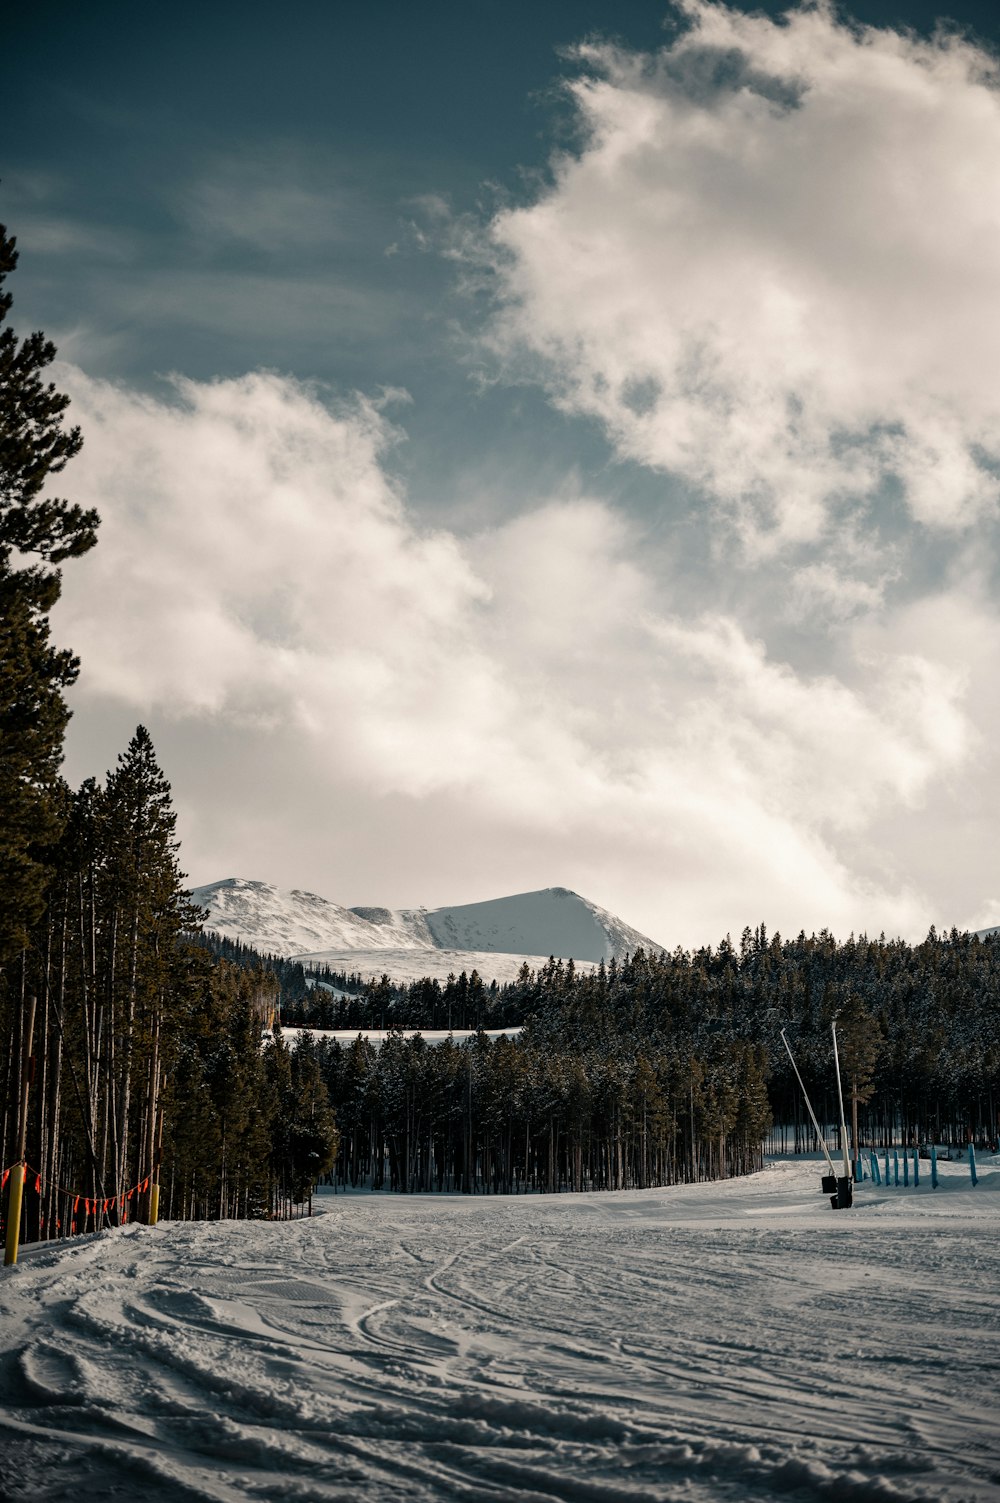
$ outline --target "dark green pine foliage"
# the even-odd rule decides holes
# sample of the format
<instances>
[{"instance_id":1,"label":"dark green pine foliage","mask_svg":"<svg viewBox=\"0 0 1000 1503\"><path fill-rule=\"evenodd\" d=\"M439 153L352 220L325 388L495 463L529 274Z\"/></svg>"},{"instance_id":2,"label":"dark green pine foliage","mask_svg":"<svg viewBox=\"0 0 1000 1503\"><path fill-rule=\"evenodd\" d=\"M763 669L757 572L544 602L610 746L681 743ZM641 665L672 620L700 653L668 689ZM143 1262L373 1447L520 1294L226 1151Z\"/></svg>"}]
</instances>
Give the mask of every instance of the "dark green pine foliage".
<instances>
[{"instance_id":1,"label":"dark green pine foliage","mask_svg":"<svg viewBox=\"0 0 1000 1503\"><path fill-rule=\"evenodd\" d=\"M71 655L51 646L46 612L58 593L50 580L47 585L42 576L18 574L4 568L0 554L0 966L17 956L27 943L30 929L41 915L54 844L59 835L62 788L60 774L64 731L69 717L61 692L75 680L77 664Z\"/></svg>"},{"instance_id":2,"label":"dark green pine foliage","mask_svg":"<svg viewBox=\"0 0 1000 1503\"><path fill-rule=\"evenodd\" d=\"M840 1129L829 1024L836 1019L852 1140L862 1147L926 1142L995 1145L1000 1131L1000 939L931 932L921 945L862 936L839 944L827 931L789 941L760 927L733 944L611 961L591 975L554 960L484 998L486 1028L517 1019L526 1025L515 1041L478 1034L469 1043L433 1048L396 1030L378 1051L360 1037L346 1046L316 1041L342 1133L336 1172L337 1182L400 1190L524 1191L639 1187L746 1173L760 1166L764 1148L814 1151L813 1133L780 1036L787 1029L814 1105L832 1140ZM375 982L342 1006L362 1013L368 1026L384 1014L392 1027L421 1023L420 1004L441 1005L431 986L394 987Z\"/></svg>"},{"instance_id":3,"label":"dark green pine foliage","mask_svg":"<svg viewBox=\"0 0 1000 1503\"><path fill-rule=\"evenodd\" d=\"M62 420L70 400L44 381L43 373L55 358L55 347L39 331L19 340L10 327L0 331L0 537L4 551L37 556L54 563L83 554L96 542L97 514L61 499L41 497L49 476L61 472L68 460L78 453L82 444L79 428L64 430ZM16 240L0 225L0 324L6 320L13 298L3 287L7 277L17 266Z\"/></svg>"},{"instance_id":4,"label":"dark green pine foliage","mask_svg":"<svg viewBox=\"0 0 1000 1503\"><path fill-rule=\"evenodd\" d=\"M287 1021L304 1014L309 995L302 963L269 953L260 953L240 940L230 938L209 929L191 936L192 941L215 956L237 966L254 971L264 970L275 976L279 984L279 1005L281 1017ZM310 1026L332 1027L333 1010L329 990L320 987L318 1001L321 1005L325 1000L327 1011L324 1016L322 1005L317 1010L312 1003L309 1009L319 1014L309 1018ZM357 993L363 992L364 987L360 977L352 977L352 985ZM347 984L347 978L341 975L336 985Z\"/></svg>"},{"instance_id":5,"label":"dark green pine foliage","mask_svg":"<svg viewBox=\"0 0 1000 1503\"><path fill-rule=\"evenodd\" d=\"M47 618L60 593L60 574L53 566L84 553L96 542L97 513L43 493L50 477L59 474L82 445L79 429L62 426L69 399L43 378L55 355L55 347L38 332L19 340L6 321L13 301L4 283L17 264L15 241L0 225L0 429L0 966L25 946L31 925L41 914L51 846L59 831L59 768L68 713L62 695L76 677L78 665L71 652L51 646Z\"/></svg>"},{"instance_id":6,"label":"dark green pine foliage","mask_svg":"<svg viewBox=\"0 0 1000 1503\"><path fill-rule=\"evenodd\" d=\"M45 1186L40 1200L29 1196L28 1235L51 1235L68 1220L56 1186L72 1187L101 1208L81 1216L89 1229L143 1211L135 1190L155 1169L162 1128L162 1084L171 1067L179 1030L177 1001L188 969L178 949L178 935L195 921L178 864L169 786L159 769L148 733L141 726L103 787L89 780L74 797L63 794L62 836L51 852L52 867L42 914L29 931L29 942L0 980L6 1050L0 1142L5 1166L18 1140L18 1107L28 1046L22 1021L26 999L36 999L26 1156Z\"/></svg>"},{"instance_id":7,"label":"dark green pine foliage","mask_svg":"<svg viewBox=\"0 0 1000 1503\"><path fill-rule=\"evenodd\" d=\"M101 1127L101 1162L117 1183L139 1174L141 1156L134 1141L134 1118L150 1094L149 1070L162 1071L164 1028L171 1031L170 1002L177 969L177 940L181 932L196 925L198 913L189 902L178 860L170 786L158 765L149 733L141 725L106 781L98 821L102 858L97 880L97 903L101 988L107 1013L103 1045L109 1098Z\"/></svg>"},{"instance_id":8,"label":"dark green pine foliage","mask_svg":"<svg viewBox=\"0 0 1000 1503\"><path fill-rule=\"evenodd\" d=\"M338 1152L339 1134L318 1051L306 1035L292 1053L283 1042L279 1029L265 1054L265 1068L273 1103L272 1134L272 1173L277 1195L276 1212L305 1200L318 1180L332 1169Z\"/></svg>"},{"instance_id":9,"label":"dark green pine foliage","mask_svg":"<svg viewBox=\"0 0 1000 1503\"><path fill-rule=\"evenodd\" d=\"M176 993L168 1057L169 1073L164 1095L165 1123L161 1193L161 1215L177 1219L266 1216L272 1210L272 1142L278 1111L278 1096L267 1073L261 1042L261 1018L273 1007L276 985L272 975L213 961L203 948L184 942L179 951L182 974Z\"/></svg>"},{"instance_id":10,"label":"dark green pine foliage","mask_svg":"<svg viewBox=\"0 0 1000 1503\"><path fill-rule=\"evenodd\" d=\"M90 1231L148 1214L147 1179L160 1185L160 1214L163 1219L263 1216L285 1213L332 1164L338 1136L321 1070L306 1048L294 1062L283 1048L264 1049L262 1037L275 1009L279 981L273 970L216 960L191 934L200 916L189 902L178 863L171 793L146 730L140 727L102 787L91 779L66 803L43 913L30 932L29 943L0 980L6 1047L0 1058L0 1157L6 1166L15 1152L26 1043L19 1025L25 997L37 997L26 1151L31 1170L25 1211L24 1240ZM278 1080L271 1059L282 1059L285 1074Z\"/></svg>"}]
</instances>

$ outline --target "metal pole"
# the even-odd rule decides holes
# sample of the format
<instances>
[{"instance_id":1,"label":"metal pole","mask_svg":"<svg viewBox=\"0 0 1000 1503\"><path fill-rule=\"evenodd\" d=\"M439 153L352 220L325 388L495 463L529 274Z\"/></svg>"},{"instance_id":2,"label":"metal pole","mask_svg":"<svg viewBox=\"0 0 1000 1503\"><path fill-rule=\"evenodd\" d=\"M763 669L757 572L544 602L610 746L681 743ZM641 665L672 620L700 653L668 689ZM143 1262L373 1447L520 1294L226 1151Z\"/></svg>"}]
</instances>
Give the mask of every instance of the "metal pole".
<instances>
[{"instance_id":1,"label":"metal pole","mask_svg":"<svg viewBox=\"0 0 1000 1503\"><path fill-rule=\"evenodd\" d=\"M7 1220L4 1267L16 1265L19 1245L23 1189L26 1171L24 1163L17 1163L10 1169L10 1183L7 1212Z\"/></svg>"},{"instance_id":2,"label":"metal pole","mask_svg":"<svg viewBox=\"0 0 1000 1503\"><path fill-rule=\"evenodd\" d=\"M832 1174L836 1176L837 1171L827 1147L824 1137L820 1130L819 1125L786 1037L784 1030L781 1030L781 1036L806 1103L807 1108L815 1130L817 1138L820 1143Z\"/></svg>"},{"instance_id":3,"label":"metal pole","mask_svg":"<svg viewBox=\"0 0 1000 1503\"><path fill-rule=\"evenodd\" d=\"M847 1134L837 1040L836 1031L836 1023L832 1022L831 1027L833 1042L834 1057L840 1114L841 1136L842 1151L845 1177L851 1178L851 1167L847 1139Z\"/></svg>"},{"instance_id":4,"label":"metal pole","mask_svg":"<svg viewBox=\"0 0 1000 1503\"><path fill-rule=\"evenodd\" d=\"M30 996L22 1053L22 1088L19 1106L17 1163L11 1171L7 1223L4 1266L16 1266L18 1256L23 1189L26 1176L25 1159L27 1136L29 1091L33 1075L34 1059L32 1055L33 1038L36 1009L36 997Z\"/></svg>"},{"instance_id":5,"label":"metal pole","mask_svg":"<svg viewBox=\"0 0 1000 1503\"><path fill-rule=\"evenodd\" d=\"M154 1162L155 1154L160 1065L159 1056L159 1021L157 1020L153 1037L152 1052L149 1064L146 1134L144 1164L149 1182L148 1189L144 1198L144 1218L147 1225L156 1225L158 1205L157 1169Z\"/></svg>"}]
</instances>

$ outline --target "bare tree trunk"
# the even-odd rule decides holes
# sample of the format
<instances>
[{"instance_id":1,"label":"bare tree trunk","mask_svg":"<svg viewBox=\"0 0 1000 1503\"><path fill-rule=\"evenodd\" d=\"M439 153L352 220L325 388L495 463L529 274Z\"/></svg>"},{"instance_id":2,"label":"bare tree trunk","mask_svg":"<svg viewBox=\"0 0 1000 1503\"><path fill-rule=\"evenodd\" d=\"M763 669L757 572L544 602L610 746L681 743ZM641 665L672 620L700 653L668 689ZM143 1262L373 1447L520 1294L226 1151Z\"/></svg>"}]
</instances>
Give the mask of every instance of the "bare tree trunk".
<instances>
[{"instance_id":1,"label":"bare tree trunk","mask_svg":"<svg viewBox=\"0 0 1000 1503\"><path fill-rule=\"evenodd\" d=\"M133 1035L136 1017L138 949L139 905L136 897L133 908L129 950L129 972L126 1010L121 1031L122 1044L120 1069L121 1075L116 1125L116 1180L120 1192L129 1183L128 1143L131 1097L131 1082L134 1042Z\"/></svg>"},{"instance_id":2,"label":"bare tree trunk","mask_svg":"<svg viewBox=\"0 0 1000 1503\"><path fill-rule=\"evenodd\" d=\"M143 1218L148 1225L151 1219L150 1212L154 1185L159 1177L155 1161L160 1066L159 1055L159 1017L153 1035L148 1077L148 1095L146 1113L146 1137L141 1172L149 1181L144 1197L142 1212Z\"/></svg>"}]
</instances>

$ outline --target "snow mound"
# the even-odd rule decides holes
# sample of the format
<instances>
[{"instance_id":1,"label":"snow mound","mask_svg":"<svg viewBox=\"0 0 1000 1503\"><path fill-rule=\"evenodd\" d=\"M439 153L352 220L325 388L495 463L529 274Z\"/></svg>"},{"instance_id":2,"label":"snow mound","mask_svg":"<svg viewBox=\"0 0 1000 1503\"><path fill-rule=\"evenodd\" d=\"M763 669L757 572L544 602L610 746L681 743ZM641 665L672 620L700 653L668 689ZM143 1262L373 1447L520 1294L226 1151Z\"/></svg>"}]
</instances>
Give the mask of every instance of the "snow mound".
<instances>
[{"instance_id":1,"label":"snow mound","mask_svg":"<svg viewBox=\"0 0 1000 1503\"><path fill-rule=\"evenodd\" d=\"M405 964L417 967L416 975L432 974L414 952L467 952L514 957L513 976L525 958L534 969L550 955L592 963L623 957L640 947L657 952L663 947L595 904L564 888L556 887L476 903L426 910L394 910L374 906L345 908L315 894L297 890L283 891L268 883L241 878L230 878L193 889L191 898L206 911L206 927L260 951L324 961L333 968L372 974L397 974L399 952L406 952ZM457 970L476 968L489 979L500 976L495 960L485 969L472 957L459 963ZM392 969L385 961L393 955Z\"/></svg>"}]
</instances>

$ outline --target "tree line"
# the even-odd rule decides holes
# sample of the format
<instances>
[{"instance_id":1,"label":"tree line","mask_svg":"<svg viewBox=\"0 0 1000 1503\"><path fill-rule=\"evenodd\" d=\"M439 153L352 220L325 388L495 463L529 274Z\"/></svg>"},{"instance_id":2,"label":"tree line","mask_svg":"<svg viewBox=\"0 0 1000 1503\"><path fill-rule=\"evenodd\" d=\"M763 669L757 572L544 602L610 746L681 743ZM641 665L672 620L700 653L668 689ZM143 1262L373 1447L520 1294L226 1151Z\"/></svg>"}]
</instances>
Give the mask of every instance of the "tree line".
<instances>
[{"instance_id":1,"label":"tree line","mask_svg":"<svg viewBox=\"0 0 1000 1503\"><path fill-rule=\"evenodd\" d=\"M320 1061L341 1125L338 1183L408 1190L449 1189L506 1191L640 1187L744 1172L760 1165L762 1149L815 1150L816 1140L782 1036L784 1029L814 1107L834 1138L840 1133L830 1025L836 1024L852 1146L923 1142L996 1144L1000 1097L1000 939L931 931L921 944L861 936L839 944L827 931L786 941L760 927L717 946L658 955L641 952L586 972L556 959L504 986L475 990L431 981L396 987L372 978L359 998L339 999L363 1027L396 1029L380 1050L361 1036L346 1045L316 1035L302 1044ZM436 1026L448 987L468 1004L454 1013L456 1027L500 1028L517 1019L525 1024L517 1036L433 1047L401 1030Z\"/></svg>"},{"instance_id":2,"label":"tree line","mask_svg":"<svg viewBox=\"0 0 1000 1503\"><path fill-rule=\"evenodd\" d=\"M657 955L641 953L585 976L559 965L513 986L526 1013L534 1016L533 1035L548 1049L582 1048L602 1038L608 1048L639 1037L649 1049L676 1048L680 1040L696 1059L723 1047L749 1045L761 1051L772 1120L781 1126L781 1146L810 1147L813 1138L799 1086L781 1036L784 1029L821 1122L834 1125L838 1112L830 1026L836 1021L848 1114L858 1144L996 1142L1000 1097L1000 937L931 932L916 946L901 939L854 937L840 943L827 931L786 941L761 927L744 931L737 947L728 936L719 946Z\"/></svg>"},{"instance_id":3,"label":"tree line","mask_svg":"<svg viewBox=\"0 0 1000 1503\"><path fill-rule=\"evenodd\" d=\"M761 1144L770 1119L760 1053L753 1046L720 1048L696 1059L680 1048L548 1048L530 1023L519 1036L491 1038L481 1031L461 1043L428 1044L423 1037L391 1032L380 1048L361 1036L346 1045L305 1034L298 1050L317 1060L337 1109L340 1149L332 1178L337 1185L412 1192L517 1193L642 1188L749 1172L761 1166Z\"/></svg>"},{"instance_id":4,"label":"tree line","mask_svg":"<svg viewBox=\"0 0 1000 1503\"><path fill-rule=\"evenodd\" d=\"M417 1029L446 1032L497 1028L520 1024L523 1017L522 994L516 989L485 981L476 969L449 975L444 983L430 976L407 983L394 982L387 974L365 980L358 973L337 972L326 966L311 967L307 976L300 966L302 989L281 988L281 1018L288 1026L335 1030L368 1029ZM217 937L207 934L205 942L218 943ZM531 975L525 964L524 976Z\"/></svg>"},{"instance_id":5,"label":"tree line","mask_svg":"<svg viewBox=\"0 0 1000 1503\"><path fill-rule=\"evenodd\" d=\"M586 971L553 959L536 974L525 965L514 983L485 986L477 973L395 986L385 975L339 997L308 989L282 1018L309 1028L492 1029L528 1022L527 1037L557 1054L623 1053L632 1058L639 1045L650 1056L686 1050L695 1061L721 1048L753 1045L762 1049L770 1110L782 1147L805 1148L813 1138L800 1089L780 1034L784 1029L820 1120L835 1129L838 1111L830 1029L836 1020L850 1127L859 1144L996 1142L1000 1126L1000 936L931 931L921 943L861 935L839 943L828 931L784 940L761 927L743 930L738 946L727 936L718 946L634 956Z\"/></svg>"}]
</instances>

